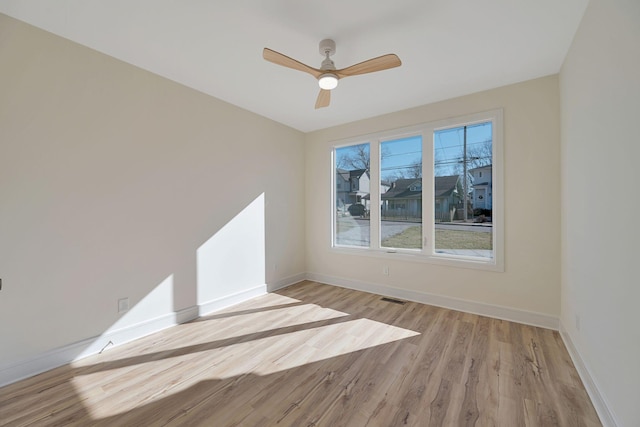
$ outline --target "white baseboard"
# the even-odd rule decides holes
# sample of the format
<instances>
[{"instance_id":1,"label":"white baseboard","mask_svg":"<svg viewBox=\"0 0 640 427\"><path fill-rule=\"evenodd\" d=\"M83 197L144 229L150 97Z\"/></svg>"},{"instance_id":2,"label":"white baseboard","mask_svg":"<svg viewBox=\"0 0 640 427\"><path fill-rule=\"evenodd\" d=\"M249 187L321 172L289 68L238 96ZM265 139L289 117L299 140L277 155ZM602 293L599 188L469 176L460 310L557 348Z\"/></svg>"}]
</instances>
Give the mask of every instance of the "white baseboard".
<instances>
[{"instance_id":1,"label":"white baseboard","mask_svg":"<svg viewBox=\"0 0 640 427\"><path fill-rule=\"evenodd\" d=\"M199 316L203 316L233 305L240 303L249 299L267 294L267 285L263 284L250 289L239 292L235 294L229 295L199 304Z\"/></svg>"},{"instance_id":2,"label":"white baseboard","mask_svg":"<svg viewBox=\"0 0 640 427\"><path fill-rule=\"evenodd\" d=\"M303 273L278 280L268 285L261 285L238 293L213 300L120 329L112 331L71 344L54 349L20 362L0 367L0 387L72 362L81 358L98 353L106 347L112 345L117 346L179 324L264 294L287 287L306 279L337 286L448 308L557 330L559 325L558 319L553 316L448 297L390 287L385 285L363 282L311 273Z\"/></svg>"},{"instance_id":3,"label":"white baseboard","mask_svg":"<svg viewBox=\"0 0 640 427\"><path fill-rule=\"evenodd\" d=\"M175 324L181 324L197 319L199 316L199 310L197 306L193 306L183 309L175 313Z\"/></svg>"},{"instance_id":4,"label":"white baseboard","mask_svg":"<svg viewBox=\"0 0 640 427\"><path fill-rule=\"evenodd\" d=\"M116 330L108 331L102 334L61 347L53 349L20 362L0 367L0 386L6 385L58 367L97 353L106 348L121 345L173 326L196 318L198 312L197 307L189 307L189 308L167 314Z\"/></svg>"},{"instance_id":5,"label":"white baseboard","mask_svg":"<svg viewBox=\"0 0 640 427\"><path fill-rule=\"evenodd\" d=\"M193 320L198 317L267 293L267 285L261 285L242 292L220 298L151 319L132 325L115 330L107 331L99 336L91 337L77 342L53 349L19 362L0 366L0 387L44 372L100 352L113 346L121 345L173 326ZM300 277L296 276L279 281L274 289L285 287L304 279L304 274Z\"/></svg>"},{"instance_id":6,"label":"white baseboard","mask_svg":"<svg viewBox=\"0 0 640 427\"><path fill-rule=\"evenodd\" d=\"M115 330L107 331L101 335L92 337L48 351L16 363L0 366L0 387L44 372L100 352L105 349L121 345L173 326L193 320L200 316L241 302L266 293L266 284L245 291L184 309Z\"/></svg>"},{"instance_id":7,"label":"white baseboard","mask_svg":"<svg viewBox=\"0 0 640 427\"><path fill-rule=\"evenodd\" d=\"M87 348L99 337L94 337L48 351L17 363L10 364L0 367L0 386L2 386L27 378L58 367L76 360L78 354L83 352Z\"/></svg>"},{"instance_id":8,"label":"white baseboard","mask_svg":"<svg viewBox=\"0 0 640 427\"><path fill-rule=\"evenodd\" d=\"M569 333L560 321L560 335L589 396L604 427L616 427L619 425L615 419L604 396L600 393L598 385L574 344Z\"/></svg>"},{"instance_id":9,"label":"white baseboard","mask_svg":"<svg viewBox=\"0 0 640 427\"><path fill-rule=\"evenodd\" d=\"M268 292L274 292L281 289L288 287L294 284L303 281L308 277L304 272L299 274L280 279L267 285Z\"/></svg>"},{"instance_id":10,"label":"white baseboard","mask_svg":"<svg viewBox=\"0 0 640 427\"><path fill-rule=\"evenodd\" d=\"M340 278L314 273L307 273L306 278L310 280L346 288L378 294L382 295L441 307L524 324L557 330L559 326L559 319L551 315L478 302L439 295L396 288L385 285Z\"/></svg>"}]
</instances>

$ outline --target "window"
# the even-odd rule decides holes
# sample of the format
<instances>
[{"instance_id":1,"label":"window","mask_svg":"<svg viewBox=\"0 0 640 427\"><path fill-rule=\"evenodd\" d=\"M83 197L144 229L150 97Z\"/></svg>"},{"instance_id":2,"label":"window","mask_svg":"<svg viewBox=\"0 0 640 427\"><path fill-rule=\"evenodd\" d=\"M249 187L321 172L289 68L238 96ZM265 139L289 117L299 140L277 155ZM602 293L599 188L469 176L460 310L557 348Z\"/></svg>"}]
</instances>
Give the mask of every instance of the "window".
<instances>
[{"instance_id":1,"label":"window","mask_svg":"<svg viewBox=\"0 0 640 427\"><path fill-rule=\"evenodd\" d=\"M335 203L334 240L334 245L360 247L369 247L370 237L370 222L368 216L369 202L370 162L369 143L364 143L334 149L335 172L334 199Z\"/></svg>"},{"instance_id":2,"label":"window","mask_svg":"<svg viewBox=\"0 0 640 427\"><path fill-rule=\"evenodd\" d=\"M502 240L503 231L502 220L502 112L498 110L489 112L341 141L333 147L333 174L332 197L334 206L332 218L332 246L335 250L377 256L498 270L503 269Z\"/></svg>"},{"instance_id":3,"label":"window","mask_svg":"<svg viewBox=\"0 0 640 427\"><path fill-rule=\"evenodd\" d=\"M490 200L484 200L487 190L491 191L492 182L487 175L482 179L482 171L491 171L493 156L493 125L492 120L478 123L441 129L434 131L434 194L436 201L440 201L440 209L435 211L434 236L436 253L490 258L494 258L493 243L492 205Z\"/></svg>"},{"instance_id":4,"label":"window","mask_svg":"<svg viewBox=\"0 0 640 427\"><path fill-rule=\"evenodd\" d=\"M381 190L380 201L380 247L387 248L416 249L422 249L422 173L422 139L421 135L404 138L380 141L380 186Z\"/></svg>"}]
</instances>

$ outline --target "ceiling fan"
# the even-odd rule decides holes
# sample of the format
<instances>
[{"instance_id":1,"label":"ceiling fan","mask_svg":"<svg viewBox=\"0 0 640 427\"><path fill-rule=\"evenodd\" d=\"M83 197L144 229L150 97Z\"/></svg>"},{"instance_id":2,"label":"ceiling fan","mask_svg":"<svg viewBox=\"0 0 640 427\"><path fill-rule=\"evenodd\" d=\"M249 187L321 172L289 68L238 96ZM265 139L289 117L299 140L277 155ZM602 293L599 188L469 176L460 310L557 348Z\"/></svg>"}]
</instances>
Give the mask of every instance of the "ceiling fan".
<instances>
[{"instance_id":1,"label":"ceiling fan","mask_svg":"<svg viewBox=\"0 0 640 427\"><path fill-rule=\"evenodd\" d=\"M319 47L319 53L325 57L319 69L304 64L283 54L267 48L263 49L263 58L268 61L283 66L308 73L317 79L320 87L320 91L315 104L316 109L329 106L330 101L330 91L336 87L339 79L351 76L359 75L388 69L400 66L401 62L397 55L393 54L389 54L370 59L343 69L336 69L334 63L330 58L336 52L336 45L334 41L330 39L325 39L320 42Z\"/></svg>"}]
</instances>

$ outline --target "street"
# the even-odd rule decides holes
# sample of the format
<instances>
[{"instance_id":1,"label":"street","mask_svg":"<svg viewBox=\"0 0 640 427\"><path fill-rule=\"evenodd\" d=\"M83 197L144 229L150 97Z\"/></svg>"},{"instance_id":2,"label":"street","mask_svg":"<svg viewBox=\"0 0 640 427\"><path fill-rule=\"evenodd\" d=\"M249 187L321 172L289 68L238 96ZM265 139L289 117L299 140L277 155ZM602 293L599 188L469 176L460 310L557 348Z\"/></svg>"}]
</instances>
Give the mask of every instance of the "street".
<instances>
[{"instance_id":1,"label":"street","mask_svg":"<svg viewBox=\"0 0 640 427\"><path fill-rule=\"evenodd\" d=\"M370 246L370 239L369 220L350 217L338 218L339 226L339 231L336 236L336 243L339 245L365 247ZM436 229L488 233L492 232L492 225L487 223L468 223L464 224L460 223L438 223L434 225ZM382 221L381 226L381 236L383 240L401 233L410 227L421 226L421 223L400 221ZM492 258L492 250L484 250L442 249L437 251L439 253L445 253L457 255L466 255Z\"/></svg>"}]
</instances>

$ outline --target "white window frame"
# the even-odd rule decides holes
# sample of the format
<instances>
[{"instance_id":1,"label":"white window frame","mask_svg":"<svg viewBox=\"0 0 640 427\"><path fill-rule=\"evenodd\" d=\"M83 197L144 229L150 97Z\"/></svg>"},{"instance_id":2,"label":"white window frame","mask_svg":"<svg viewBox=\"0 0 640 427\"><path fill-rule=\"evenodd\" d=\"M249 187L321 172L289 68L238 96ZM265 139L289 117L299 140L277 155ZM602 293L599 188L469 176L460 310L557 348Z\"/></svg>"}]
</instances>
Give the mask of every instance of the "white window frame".
<instances>
[{"instance_id":1,"label":"white window frame","mask_svg":"<svg viewBox=\"0 0 640 427\"><path fill-rule=\"evenodd\" d=\"M331 250L338 253L434 264L503 272L504 268L504 186L503 175L504 167L503 114L502 109L489 111L397 129L333 141L331 149ZM362 247L335 245L336 219L335 157L336 149L359 144L368 143L371 163L370 178L370 202L372 207L380 205L380 146L382 142L404 138L418 135L422 136L423 181L422 212L423 248L419 250L413 249L388 249L380 246L380 209L370 209L370 247ZM493 258L486 258L436 253L434 242L435 231L434 212L435 199L433 195L434 189L434 135L436 131L452 128L471 125L492 121L492 224Z\"/></svg>"}]
</instances>

